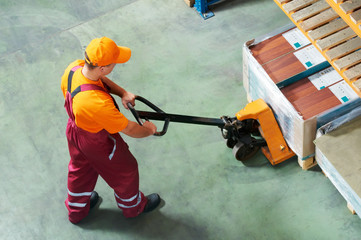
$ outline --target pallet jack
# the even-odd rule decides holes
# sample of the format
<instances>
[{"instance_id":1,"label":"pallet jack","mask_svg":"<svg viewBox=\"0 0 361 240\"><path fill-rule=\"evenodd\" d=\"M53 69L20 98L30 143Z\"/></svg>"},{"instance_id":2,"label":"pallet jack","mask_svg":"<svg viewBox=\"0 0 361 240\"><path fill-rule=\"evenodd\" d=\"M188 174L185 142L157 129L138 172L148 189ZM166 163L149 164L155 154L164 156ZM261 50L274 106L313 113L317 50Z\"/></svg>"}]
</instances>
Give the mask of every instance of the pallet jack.
<instances>
[{"instance_id":1,"label":"pallet jack","mask_svg":"<svg viewBox=\"0 0 361 240\"><path fill-rule=\"evenodd\" d=\"M243 161L250 158L261 148L263 153L273 166L294 156L293 151L288 147L272 111L263 99L259 99L249 103L233 117L223 116L219 118L210 118L182 115L166 113L158 107L146 99L137 95L135 99L143 103L156 112L138 111L128 102L128 107L138 123L142 126L143 122L142 119L149 120L164 121L163 130L154 134L156 136L162 136L166 134L170 122L175 122L192 124L218 126L221 130L222 135L226 142L227 147L233 149L233 154L237 160Z\"/></svg>"}]
</instances>

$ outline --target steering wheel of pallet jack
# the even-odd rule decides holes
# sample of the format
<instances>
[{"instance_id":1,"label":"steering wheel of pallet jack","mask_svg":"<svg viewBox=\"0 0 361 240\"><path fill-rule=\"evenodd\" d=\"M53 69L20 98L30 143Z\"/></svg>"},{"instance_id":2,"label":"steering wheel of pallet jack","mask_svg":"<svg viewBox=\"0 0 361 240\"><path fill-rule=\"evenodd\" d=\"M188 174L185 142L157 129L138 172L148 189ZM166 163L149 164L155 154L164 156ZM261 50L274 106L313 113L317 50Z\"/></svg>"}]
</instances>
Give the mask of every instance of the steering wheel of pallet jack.
<instances>
[{"instance_id":1,"label":"steering wheel of pallet jack","mask_svg":"<svg viewBox=\"0 0 361 240\"><path fill-rule=\"evenodd\" d=\"M165 112L146 99L140 96L136 96L135 99L142 102L143 103L155 111L159 113L163 113L164 114ZM139 115L137 110L133 107L131 103L127 103L127 105L129 109L138 123L138 124L142 126L143 124L143 122ZM166 118L164 122L163 128L161 132L157 132L153 135L156 136L162 136L166 134L168 127L170 119L168 118Z\"/></svg>"}]
</instances>

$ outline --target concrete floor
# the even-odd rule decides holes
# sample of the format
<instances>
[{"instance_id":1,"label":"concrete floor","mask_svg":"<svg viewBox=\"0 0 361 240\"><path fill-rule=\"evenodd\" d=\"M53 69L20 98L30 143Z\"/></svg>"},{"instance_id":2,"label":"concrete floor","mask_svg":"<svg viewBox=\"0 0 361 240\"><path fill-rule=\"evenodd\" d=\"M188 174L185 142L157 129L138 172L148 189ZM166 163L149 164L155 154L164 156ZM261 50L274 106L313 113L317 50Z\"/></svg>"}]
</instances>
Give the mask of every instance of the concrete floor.
<instances>
[{"instance_id":1,"label":"concrete floor","mask_svg":"<svg viewBox=\"0 0 361 240\"><path fill-rule=\"evenodd\" d=\"M246 96L242 84L242 45L246 41L288 24L289 20L272 0L229 0L213 6L215 17L204 20L181 0L115 0L99 1L95 0L15 1L0 0L0 133L0 195L0 239L7 239L234 239L359 239L361 235L361 218L350 213L342 196L317 167L309 171L302 171L295 158L273 167L261 153L244 163L235 160L230 149L226 147L218 128L172 123L166 136L137 140L126 138L139 162L141 189L144 193L159 192L165 203L158 211L127 220L116 206L112 190L100 178L96 189L102 197L102 204L78 225L69 224L65 207L67 166L69 158L65 136L66 117L60 86L60 77L68 63L83 56L84 47L95 37L107 36L132 49L133 55L129 62L116 68L110 77L126 89L149 99L167 112L212 117L231 116L246 105Z\"/></svg>"}]
</instances>

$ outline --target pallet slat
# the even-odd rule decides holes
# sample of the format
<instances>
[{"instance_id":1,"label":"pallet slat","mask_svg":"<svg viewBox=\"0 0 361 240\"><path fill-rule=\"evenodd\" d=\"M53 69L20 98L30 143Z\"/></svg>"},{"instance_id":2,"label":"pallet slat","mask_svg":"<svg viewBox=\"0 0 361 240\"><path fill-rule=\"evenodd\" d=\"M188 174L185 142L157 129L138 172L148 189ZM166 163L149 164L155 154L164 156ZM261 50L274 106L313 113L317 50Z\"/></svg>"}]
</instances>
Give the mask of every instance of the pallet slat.
<instances>
[{"instance_id":1,"label":"pallet slat","mask_svg":"<svg viewBox=\"0 0 361 240\"><path fill-rule=\"evenodd\" d=\"M359 79L357 80L351 84L355 87L354 88L358 89L359 92L361 89L361 79Z\"/></svg>"},{"instance_id":2,"label":"pallet slat","mask_svg":"<svg viewBox=\"0 0 361 240\"><path fill-rule=\"evenodd\" d=\"M289 13L296 11L305 7L315 2L320 1L318 0L293 0L293 1L286 3L283 7L286 12Z\"/></svg>"},{"instance_id":3,"label":"pallet slat","mask_svg":"<svg viewBox=\"0 0 361 240\"><path fill-rule=\"evenodd\" d=\"M351 81L359 77L361 77L361 64L359 64L349 69L344 72L345 77L350 81Z\"/></svg>"},{"instance_id":4,"label":"pallet slat","mask_svg":"<svg viewBox=\"0 0 361 240\"><path fill-rule=\"evenodd\" d=\"M295 14L291 15L293 19L297 22L304 20L313 16L331 7L323 0L321 1L315 2L315 3L294 13Z\"/></svg>"},{"instance_id":5,"label":"pallet slat","mask_svg":"<svg viewBox=\"0 0 361 240\"><path fill-rule=\"evenodd\" d=\"M334 66L339 70L341 71L352 66L357 64L361 62L361 51L356 51L344 57L339 59L334 62Z\"/></svg>"},{"instance_id":6,"label":"pallet slat","mask_svg":"<svg viewBox=\"0 0 361 240\"><path fill-rule=\"evenodd\" d=\"M282 4L290 1L291 0L276 0L278 3Z\"/></svg>"},{"instance_id":7,"label":"pallet slat","mask_svg":"<svg viewBox=\"0 0 361 240\"><path fill-rule=\"evenodd\" d=\"M337 13L331 8L324 11L304 21L299 24L300 28L304 31L307 32L314 29L335 19L339 17Z\"/></svg>"},{"instance_id":8,"label":"pallet slat","mask_svg":"<svg viewBox=\"0 0 361 240\"><path fill-rule=\"evenodd\" d=\"M344 28L348 27L348 25L340 18L338 18L320 27L313 30L308 33L309 37L314 41L325 37L330 35Z\"/></svg>"},{"instance_id":9,"label":"pallet slat","mask_svg":"<svg viewBox=\"0 0 361 240\"><path fill-rule=\"evenodd\" d=\"M361 9L359 10L358 10L350 14L350 17L352 21L356 24L360 23L361 21Z\"/></svg>"},{"instance_id":10,"label":"pallet slat","mask_svg":"<svg viewBox=\"0 0 361 240\"><path fill-rule=\"evenodd\" d=\"M326 52L325 53L326 57L331 61L344 56L356 50L361 48L361 38L357 37L348 41L333 48Z\"/></svg>"},{"instance_id":11,"label":"pallet slat","mask_svg":"<svg viewBox=\"0 0 361 240\"><path fill-rule=\"evenodd\" d=\"M343 12L347 14L352 12L353 11L357 8L360 8L361 6L361 1L357 0L351 0L353 1L348 1L340 4L340 8L341 8Z\"/></svg>"},{"instance_id":12,"label":"pallet slat","mask_svg":"<svg viewBox=\"0 0 361 240\"><path fill-rule=\"evenodd\" d=\"M340 44L341 43L346 41L356 36L357 36L351 28L346 28L329 36L316 42L317 46L323 51L330 48Z\"/></svg>"}]
</instances>

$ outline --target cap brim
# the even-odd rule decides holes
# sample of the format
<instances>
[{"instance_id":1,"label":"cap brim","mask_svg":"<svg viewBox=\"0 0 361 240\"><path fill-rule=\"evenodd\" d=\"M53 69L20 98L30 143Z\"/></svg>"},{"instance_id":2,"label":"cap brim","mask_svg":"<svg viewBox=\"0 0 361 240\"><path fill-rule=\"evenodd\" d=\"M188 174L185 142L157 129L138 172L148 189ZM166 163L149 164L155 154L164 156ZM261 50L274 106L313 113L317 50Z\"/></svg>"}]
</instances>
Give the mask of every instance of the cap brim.
<instances>
[{"instance_id":1,"label":"cap brim","mask_svg":"<svg viewBox=\"0 0 361 240\"><path fill-rule=\"evenodd\" d=\"M130 59L131 55L131 49L127 47L119 46L118 45L119 52L118 59L117 57L116 63L124 63L128 61Z\"/></svg>"}]
</instances>

